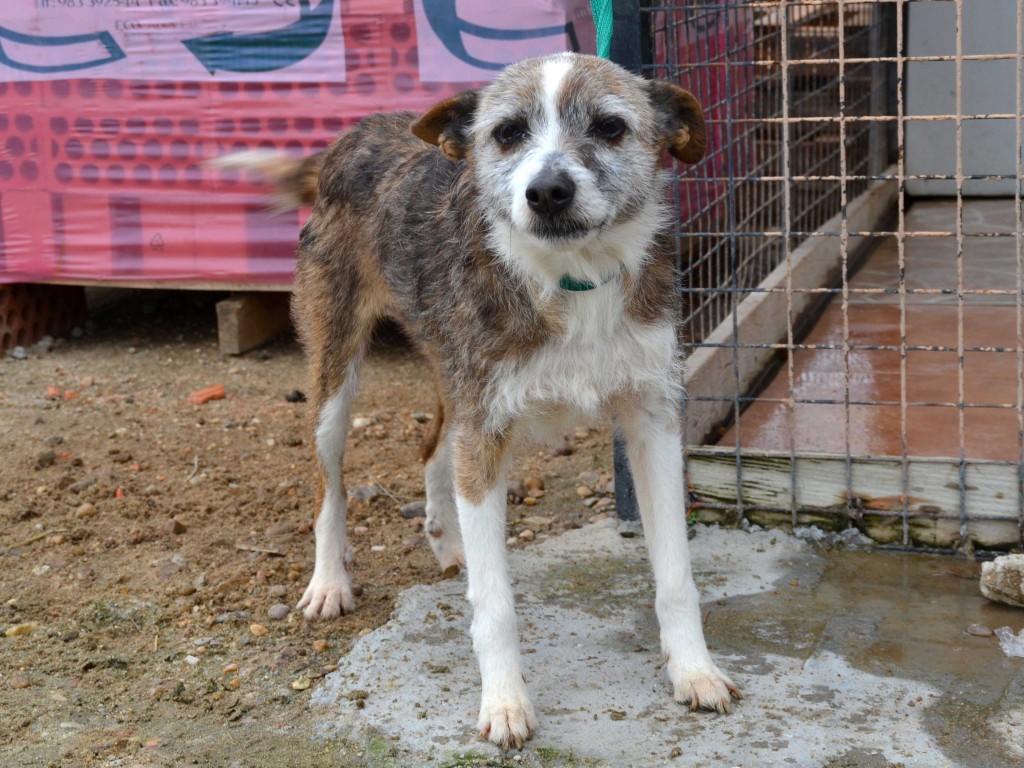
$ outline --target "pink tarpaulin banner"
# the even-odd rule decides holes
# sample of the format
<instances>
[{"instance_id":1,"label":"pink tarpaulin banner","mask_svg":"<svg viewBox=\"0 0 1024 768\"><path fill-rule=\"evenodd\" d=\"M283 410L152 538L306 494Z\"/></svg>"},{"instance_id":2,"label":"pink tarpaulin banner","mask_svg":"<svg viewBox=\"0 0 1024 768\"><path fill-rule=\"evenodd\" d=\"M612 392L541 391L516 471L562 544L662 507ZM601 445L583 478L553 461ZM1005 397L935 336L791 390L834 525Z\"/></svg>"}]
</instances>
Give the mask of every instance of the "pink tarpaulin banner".
<instances>
[{"instance_id":1,"label":"pink tarpaulin banner","mask_svg":"<svg viewBox=\"0 0 1024 768\"><path fill-rule=\"evenodd\" d=\"M243 173L209 168L204 161L231 151L261 147L303 155L325 148L340 132L374 111L424 111L450 95L491 79L501 66L528 55L575 48L593 53L594 30L580 0L531 0L513 3L491 0L4 0L0 21L0 282L67 281L211 283L291 285L300 214L271 215L267 211L267 190Z\"/></svg>"}]
</instances>

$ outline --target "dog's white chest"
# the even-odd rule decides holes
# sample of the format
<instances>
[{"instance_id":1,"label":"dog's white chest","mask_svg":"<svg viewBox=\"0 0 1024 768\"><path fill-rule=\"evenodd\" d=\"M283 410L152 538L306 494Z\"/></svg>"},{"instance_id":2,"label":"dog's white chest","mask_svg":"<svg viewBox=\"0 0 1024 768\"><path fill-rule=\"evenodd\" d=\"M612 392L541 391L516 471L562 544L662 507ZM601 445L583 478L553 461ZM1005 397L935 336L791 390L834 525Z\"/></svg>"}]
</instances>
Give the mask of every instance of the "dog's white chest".
<instances>
[{"instance_id":1,"label":"dog's white chest","mask_svg":"<svg viewBox=\"0 0 1024 768\"><path fill-rule=\"evenodd\" d=\"M623 311L623 300L619 284L611 284L572 297L564 333L538 349L524 361L499 367L489 389L488 407L491 425L498 428L513 422L533 438L543 440L557 438L574 423L591 423L600 418L612 396L630 391L679 390L681 385L675 330L670 324L641 324L630 319Z\"/></svg>"}]
</instances>

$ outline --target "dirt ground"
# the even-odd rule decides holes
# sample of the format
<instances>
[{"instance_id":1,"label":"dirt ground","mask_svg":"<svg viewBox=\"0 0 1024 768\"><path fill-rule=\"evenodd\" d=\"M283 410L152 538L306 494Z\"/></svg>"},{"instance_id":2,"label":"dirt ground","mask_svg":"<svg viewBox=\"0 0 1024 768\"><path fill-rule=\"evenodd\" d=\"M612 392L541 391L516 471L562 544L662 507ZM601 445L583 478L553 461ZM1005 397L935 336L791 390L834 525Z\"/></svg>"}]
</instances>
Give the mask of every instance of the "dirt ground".
<instances>
[{"instance_id":1,"label":"dirt ground","mask_svg":"<svg viewBox=\"0 0 1024 768\"><path fill-rule=\"evenodd\" d=\"M363 589L355 615L311 626L293 608L312 572L314 545L312 530L315 467L306 430L307 405L285 396L305 389L302 352L291 337L236 358L218 353L214 304L222 295L163 291L90 290L90 319L69 338L29 349L27 359L0 359L0 761L5 766L281 766L360 765L373 760L345 744L315 742L309 735L308 694L358 636L385 622L402 587L441 578L418 519L404 520L399 507L424 496L419 447L434 400L430 375L402 339L385 333L369 356L354 414L370 423L350 433L345 471L349 491L372 499L351 504L349 526L357 556L354 579ZM533 506L510 506L511 546L524 546L612 511L605 500L585 507L576 487L589 483L602 496L611 471L610 432L593 430L569 435L565 445L524 457L515 476L535 475L545 480L545 495ZM223 384L227 398L193 406L186 398L194 389Z\"/></svg>"}]
</instances>

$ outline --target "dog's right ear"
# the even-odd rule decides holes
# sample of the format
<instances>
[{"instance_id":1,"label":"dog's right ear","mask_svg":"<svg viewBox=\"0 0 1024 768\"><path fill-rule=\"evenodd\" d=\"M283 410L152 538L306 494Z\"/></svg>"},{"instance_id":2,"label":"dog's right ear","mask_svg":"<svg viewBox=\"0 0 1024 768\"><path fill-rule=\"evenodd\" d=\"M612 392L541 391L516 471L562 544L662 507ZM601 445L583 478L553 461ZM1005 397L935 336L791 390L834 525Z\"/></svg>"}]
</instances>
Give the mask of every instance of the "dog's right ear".
<instances>
[{"instance_id":1,"label":"dog's right ear","mask_svg":"<svg viewBox=\"0 0 1024 768\"><path fill-rule=\"evenodd\" d=\"M478 90L470 90L457 95L436 105L419 118L411 127L412 134L430 144L438 146L446 157L454 161L464 159L470 141L469 130L478 101Z\"/></svg>"}]
</instances>

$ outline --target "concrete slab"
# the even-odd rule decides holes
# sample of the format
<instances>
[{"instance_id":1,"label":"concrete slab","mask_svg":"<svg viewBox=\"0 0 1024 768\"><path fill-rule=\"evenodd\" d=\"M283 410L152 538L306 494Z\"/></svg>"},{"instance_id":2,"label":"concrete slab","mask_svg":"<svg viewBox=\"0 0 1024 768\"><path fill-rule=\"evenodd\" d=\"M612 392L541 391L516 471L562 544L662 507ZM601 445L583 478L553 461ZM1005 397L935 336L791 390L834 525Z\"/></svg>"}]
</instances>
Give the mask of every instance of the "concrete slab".
<instances>
[{"instance_id":1,"label":"concrete slab","mask_svg":"<svg viewBox=\"0 0 1024 768\"><path fill-rule=\"evenodd\" d=\"M360 640L313 696L321 736L367 744L370 765L663 766L986 766L1021 765L1022 661L1004 658L994 638L971 637L962 631L968 623L1024 624L1024 613L986 605L975 584L948 572L953 560L865 553L828 552L777 531L744 532L702 527L692 546L711 651L747 696L728 716L691 712L674 702L661 662L651 577L642 538L623 539L611 521L554 538L512 557L525 666L541 728L522 755L503 756L475 734L479 678L468 634L470 617L462 580L412 588L402 595L390 623Z\"/></svg>"}]
</instances>

